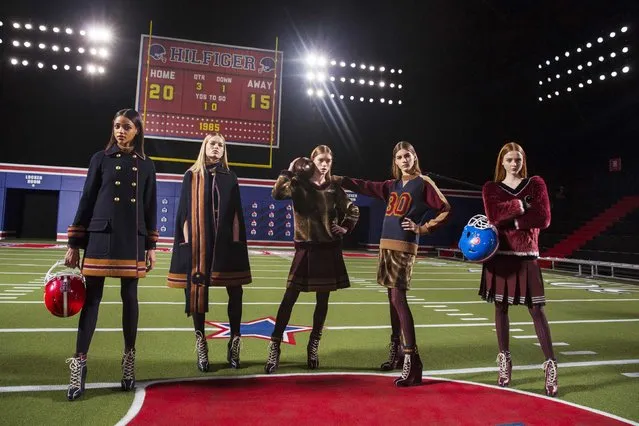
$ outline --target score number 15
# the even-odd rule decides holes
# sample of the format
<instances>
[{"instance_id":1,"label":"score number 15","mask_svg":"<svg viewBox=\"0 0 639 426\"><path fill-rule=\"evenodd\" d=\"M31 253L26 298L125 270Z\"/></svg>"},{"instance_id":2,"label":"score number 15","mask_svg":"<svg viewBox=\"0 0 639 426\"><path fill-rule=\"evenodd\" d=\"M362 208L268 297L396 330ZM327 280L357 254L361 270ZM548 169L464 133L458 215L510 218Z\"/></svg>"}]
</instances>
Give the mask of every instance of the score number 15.
<instances>
[{"instance_id":1,"label":"score number 15","mask_svg":"<svg viewBox=\"0 0 639 426\"><path fill-rule=\"evenodd\" d=\"M249 105L251 109L256 109L257 104L259 100L259 108L265 110L270 109L271 103L271 95L263 94L258 97L256 93L251 93L249 97Z\"/></svg>"}]
</instances>

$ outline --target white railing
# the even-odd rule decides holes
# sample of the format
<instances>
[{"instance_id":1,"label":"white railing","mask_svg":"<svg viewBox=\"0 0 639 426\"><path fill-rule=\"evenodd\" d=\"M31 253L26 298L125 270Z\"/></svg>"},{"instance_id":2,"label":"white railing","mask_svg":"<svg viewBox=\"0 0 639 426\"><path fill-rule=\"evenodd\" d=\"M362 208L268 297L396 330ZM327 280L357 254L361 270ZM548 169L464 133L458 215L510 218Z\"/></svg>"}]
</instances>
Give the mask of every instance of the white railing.
<instances>
[{"instance_id":1,"label":"white railing","mask_svg":"<svg viewBox=\"0 0 639 426\"><path fill-rule=\"evenodd\" d=\"M635 281L639 281L639 265L635 264L608 262L566 258L540 257L539 260L543 261L542 265L549 266L551 270L570 273L574 273L580 276L603 278L611 278ZM437 248L437 256L443 258L451 258L459 260L464 260L460 250L453 248Z\"/></svg>"}]
</instances>

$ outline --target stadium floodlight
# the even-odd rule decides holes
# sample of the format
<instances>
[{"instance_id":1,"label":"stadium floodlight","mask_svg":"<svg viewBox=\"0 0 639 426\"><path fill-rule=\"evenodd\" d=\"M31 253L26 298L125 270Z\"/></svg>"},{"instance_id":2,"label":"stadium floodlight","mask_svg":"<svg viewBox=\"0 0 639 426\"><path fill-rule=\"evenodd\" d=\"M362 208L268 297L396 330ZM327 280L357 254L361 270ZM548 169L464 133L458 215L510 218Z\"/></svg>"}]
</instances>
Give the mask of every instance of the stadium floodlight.
<instances>
[{"instance_id":1,"label":"stadium floodlight","mask_svg":"<svg viewBox=\"0 0 639 426\"><path fill-rule=\"evenodd\" d=\"M579 83L579 87L582 88L584 87L583 83Z\"/></svg>"},{"instance_id":2,"label":"stadium floodlight","mask_svg":"<svg viewBox=\"0 0 639 426\"><path fill-rule=\"evenodd\" d=\"M335 81L335 77L334 76L330 76L329 80L333 82Z\"/></svg>"},{"instance_id":3,"label":"stadium floodlight","mask_svg":"<svg viewBox=\"0 0 639 426\"><path fill-rule=\"evenodd\" d=\"M599 78L601 81L605 80L606 76L605 78L605 74L604 76L603 74L599 76Z\"/></svg>"},{"instance_id":4,"label":"stadium floodlight","mask_svg":"<svg viewBox=\"0 0 639 426\"><path fill-rule=\"evenodd\" d=\"M346 80L346 78L344 77L340 77L340 81L343 82L347 81Z\"/></svg>"},{"instance_id":5,"label":"stadium floodlight","mask_svg":"<svg viewBox=\"0 0 639 426\"><path fill-rule=\"evenodd\" d=\"M588 79L587 82L587 84L590 84L588 85L592 84L592 80L590 79Z\"/></svg>"},{"instance_id":6,"label":"stadium floodlight","mask_svg":"<svg viewBox=\"0 0 639 426\"><path fill-rule=\"evenodd\" d=\"M371 103L375 101L374 100L373 98L369 98L369 102Z\"/></svg>"},{"instance_id":7,"label":"stadium floodlight","mask_svg":"<svg viewBox=\"0 0 639 426\"><path fill-rule=\"evenodd\" d=\"M629 50L629 48L627 47L623 47L622 50L623 53L627 53Z\"/></svg>"},{"instance_id":8,"label":"stadium floodlight","mask_svg":"<svg viewBox=\"0 0 639 426\"><path fill-rule=\"evenodd\" d=\"M388 100L388 104L391 105L393 104L393 100Z\"/></svg>"},{"instance_id":9,"label":"stadium floodlight","mask_svg":"<svg viewBox=\"0 0 639 426\"><path fill-rule=\"evenodd\" d=\"M307 57L306 58L306 63L311 66L314 66L317 62L317 55L316 55L313 53L309 53ZM89 33L89 37L91 37L91 33Z\"/></svg>"},{"instance_id":10,"label":"stadium floodlight","mask_svg":"<svg viewBox=\"0 0 639 426\"><path fill-rule=\"evenodd\" d=\"M567 92L571 92L572 91L571 87L569 87L565 90L567 90Z\"/></svg>"},{"instance_id":11,"label":"stadium floodlight","mask_svg":"<svg viewBox=\"0 0 639 426\"><path fill-rule=\"evenodd\" d=\"M380 102L383 103L385 103L385 98L380 98Z\"/></svg>"},{"instance_id":12,"label":"stadium floodlight","mask_svg":"<svg viewBox=\"0 0 639 426\"><path fill-rule=\"evenodd\" d=\"M78 65L76 67L77 72L78 71L82 71L82 66Z\"/></svg>"},{"instance_id":13,"label":"stadium floodlight","mask_svg":"<svg viewBox=\"0 0 639 426\"><path fill-rule=\"evenodd\" d=\"M398 71L398 74L402 74L403 70L402 69L398 69L397 73Z\"/></svg>"},{"instance_id":14,"label":"stadium floodlight","mask_svg":"<svg viewBox=\"0 0 639 426\"><path fill-rule=\"evenodd\" d=\"M616 53L615 52L611 52L610 55L611 58L615 58L616 57Z\"/></svg>"},{"instance_id":15,"label":"stadium floodlight","mask_svg":"<svg viewBox=\"0 0 639 426\"><path fill-rule=\"evenodd\" d=\"M591 48L592 47L592 43L588 42L586 45L587 48Z\"/></svg>"},{"instance_id":16,"label":"stadium floodlight","mask_svg":"<svg viewBox=\"0 0 639 426\"><path fill-rule=\"evenodd\" d=\"M603 56L599 56L598 60L601 62L605 61L604 60L604 57Z\"/></svg>"},{"instance_id":17,"label":"stadium floodlight","mask_svg":"<svg viewBox=\"0 0 639 426\"><path fill-rule=\"evenodd\" d=\"M400 84L396 87L398 87L398 89L402 89L403 85L402 87L402 84Z\"/></svg>"},{"instance_id":18,"label":"stadium floodlight","mask_svg":"<svg viewBox=\"0 0 639 426\"><path fill-rule=\"evenodd\" d=\"M38 62L37 65L38 68L41 69L45 66L44 65L42 62Z\"/></svg>"},{"instance_id":19,"label":"stadium floodlight","mask_svg":"<svg viewBox=\"0 0 639 426\"><path fill-rule=\"evenodd\" d=\"M107 28L99 26L95 26L88 29L87 34L90 40L98 42L110 42L112 39L112 32Z\"/></svg>"},{"instance_id":20,"label":"stadium floodlight","mask_svg":"<svg viewBox=\"0 0 639 426\"><path fill-rule=\"evenodd\" d=\"M317 80L321 82L325 81L326 77L324 73L320 72L316 75Z\"/></svg>"},{"instance_id":21,"label":"stadium floodlight","mask_svg":"<svg viewBox=\"0 0 639 426\"><path fill-rule=\"evenodd\" d=\"M555 61L559 61L559 56L555 56L554 60L555 58Z\"/></svg>"},{"instance_id":22,"label":"stadium floodlight","mask_svg":"<svg viewBox=\"0 0 639 426\"><path fill-rule=\"evenodd\" d=\"M316 95L321 98L322 97L324 97L324 93L325 94L323 90L322 89L318 89L316 92Z\"/></svg>"},{"instance_id":23,"label":"stadium floodlight","mask_svg":"<svg viewBox=\"0 0 639 426\"><path fill-rule=\"evenodd\" d=\"M545 62L548 67L550 65L550 61L549 60L545 60L547 61Z\"/></svg>"},{"instance_id":24,"label":"stadium floodlight","mask_svg":"<svg viewBox=\"0 0 639 426\"><path fill-rule=\"evenodd\" d=\"M551 82L552 80L549 76L547 79L548 82Z\"/></svg>"},{"instance_id":25,"label":"stadium floodlight","mask_svg":"<svg viewBox=\"0 0 639 426\"><path fill-rule=\"evenodd\" d=\"M330 63L331 66L335 66L337 64L336 60L331 60Z\"/></svg>"},{"instance_id":26,"label":"stadium floodlight","mask_svg":"<svg viewBox=\"0 0 639 426\"><path fill-rule=\"evenodd\" d=\"M616 35L616 33L614 32L612 32L609 34L610 38L614 38Z\"/></svg>"},{"instance_id":27,"label":"stadium floodlight","mask_svg":"<svg viewBox=\"0 0 639 426\"><path fill-rule=\"evenodd\" d=\"M611 77L615 77L617 76L617 72L616 71L612 71L614 72L611 72Z\"/></svg>"},{"instance_id":28,"label":"stadium floodlight","mask_svg":"<svg viewBox=\"0 0 639 426\"><path fill-rule=\"evenodd\" d=\"M346 65L347 64L343 61L340 61L339 66L341 67L345 67Z\"/></svg>"},{"instance_id":29,"label":"stadium floodlight","mask_svg":"<svg viewBox=\"0 0 639 426\"><path fill-rule=\"evenodd\" d=\"M24 66L28 66L29 63L28 60L24 59L26 60L22 60L22 65Z\"/></svg>"},{"instance_id":30,"label":"stadium floodlight","mask_svg":"<svg viewBox=\"0 0 639 426\"><path fill-rule=\"evenodd\" d=\"M580 64L577 66L578 70L582 70L583 68L584 67Z\"/></svg>"},{"instance_id":31,"label":"stadium floodlight","mask_svg":"<svg viewBox=\"0 0 639 426\"><path fill-rule=\"evenodd\" d=\"M317 65L321 67L325 67L327 62L327 59L325 57L321 56L320 55L317 59Z\"/></svg>"},{"instance_id":32,"label":"stadium floodlight","mask_svg":"<svg viewBox=\"0 0 639 426\"><path fill-rule=\"evenodd\" d=\"M0 39L0 43L1 45L3 41L1 40L3 39Z\"/></svg>"},{"instance_id":33,"label":"stadium floodlight","mask_svg":"<svg viewBox=\"0 0 639 426\"><path fill-rule=\"evenodd\" d=\"M364 79L360 79L359 78L358 83L361 85L365 84L365 80Z\"/></svg>"},{"instance_id":34,"label":"stadium floodlight","mask_svg":"<svg viewBox=\"0 0 639 426\"><path fill-rule=\"evenodd\" d=\"M87 71L92 74L96 72L97 71L96 66L92 64L88 64L86 68ZM309 96L313 94L313 90L314 89L310 88L306 91Z\"/></svg>"},{"instance_id":35,"label":"stadium floodlight","mask_svg":"<svg viewBox=\"0 0 639 426\"><path fill-rule=\"evenodd\" d=\"M11 58L10 61L10 62L12 65L16 65L20 62L15 58Z\"/></svg>"},{"instance_id":36,"label":"stadium floodlight","mask_svg":"<svg viewBox=\"0 0 639 426\"><path fill-rule=\"evenodd\" d=\"M384 81L380 81L379 84L379 86L383 88L384 86L385 88L385 83Z\"/></svg>"},{"instance_id":37,"label":"stadium floodlight","mask_svg":"<svg viewBox=\"0 0 639 426\"><path fill-rule=\"evenodd\" d=\"M342 94L338 97L342 100L344 99L344 95Z\"/></svg>"},{"instance_id":38,"label":"stadium floodlight","mask_svg":"<svg viewBox=\"0 0 639 426\"><path fill-rule=\"evenodd\" d=\"M53 46L51 47L53 51L58 52L59 50L59 46L55 45L51 45Z\"/></svg>"},{"instance_id":39,"label":"stadium floodlight","mask_svg":"<svg viewBox=\"0 0 639 426\"><path fill-rule=\"evenodd\" d=\"M630 69L630 67L629 66L625 66L622 68L622 72L624 73L628 73Z\"/></svg>"},{"instance_id":40,"label":"stadium floodlight","mask_svg":"<svg viewBox=\"0 0 639 426\"><path fill-rule=\"evenodd\" d=\"M374 81L373 80L369 80L368 84L370 85L368 86L373 86L374 85Z\"/></svg>"},{"instance_id":41,"label":"stadium floodlight","mask_svg":"<svg viewBox=\"0 0 639 426\"><path fill-rule=\"evenodd\" d=\"M81 36L85 36L86 35L86 31L84 30L80 30L79 32Z\"/></svg>"},{"instance_id":42,"label":"stadium floodlight","mask_svg":"<svg viewBox=\"0 0 639 426\"><path fill-rule=\"evenodd\" d=\"M558 96L559 96L559 92L557 91L555 91L555 95Z\"/></svg>"},{"instance_id":43,"label":"stadium floodlight","mask_svg":"<svg viewBox=\"0 0 639 426\"><path fill-rule=\"evenodd\" d=\"M597 40L598 43L602 43L603 41L603 37L598 37Z\"/></svg>"},{"instance_id":44,"label":"stadium floodlight","mask_svg":"<svg viewBox=\"0 0 639 426\"><path fill-rule=\"evenodd\" d=\"M46 48L46 44L42 43L39 43L38 47L41 49L45 49Z\"/></svg>"},{"instance_id":45,"label":"stadium floodlight","mask_svg":"<svg viewBox=\"0 0 639 426\"><path fill-rule=\"evenodd\" d=\"M96 55L97 53L97 49L95 48L90 48L89 52L90 52L91 55Z\"/></svg>"},{"instance_id":46,"label":"stadium floodlight","mask_svg":"<svg viewBox=\"0 0 639 426\"><path fill-rule=\"evenodd\" d=\"M369 68L370 71L374 71L375 69L376 68L372 65L370 65Z\"/></svg>"},{"instance_id":47,"label":"stadium floodlight","mask_svg":"<svg viewBox=\"0 0 639 426\"><path fill-rule=\"evenodd\" d=\"M570 69L568 69L567 72L567 74L572 74L572 70Z\"/></svg>"},{"instance_id":48,"label":"stadium floodlight","mask_svg":"<svg viewBox=\"0 0 639 426\"><path fill-rule=\"evenodd\" d=\"M68 71L70 68L70 66L66 64L64 65L64 69Z\"/></svg>"},{"instance_id":49,"label":"stadium floodlight","mask_svg":"<svg viewBox=\"0 0 639 426\"><path fill-rule=\"evenodd\" d=\"M12 43L14 47L18 47L20 46L20 42L16 40L15 39Z\"/></svg>"},{"instance_id":50,"label":"stadium floodlight","mask_svg":"<svg viewBox=\"0 0 639 426\"><path fill-rule=\"evenodd\" d=\"M540 79L539 84L540 86L544 84L543 83Z\"/></svg>"},{"instance_id":51,"label":"stadium floodlight","mask_svg":"<svg viewBox=\"0 0 639 426\"><path fill-rule=\"evenodd\" d=\"M65 46L63 50L68 53L72 50L67 46Z\"/></svg>"},{"instance_id":52,"label":"stadium floodlight","mask_svg":"<svg viewBox=\"0 0 639 426\"><path fill-rule=\"evenodd\" d=\"M33 29L33 28L32 24L28 23L27 22L24 26L25 29L29 30Z\"/></svg>"},{"instance_id":53,"label":"stadium floodlight","mask_svg":"<svg viewBox=\"0 0 639 426\"><path fill-rule=\"evenodd\" d=\"M349 98L351 101L354 100L354 96L352 94Z\"/></svg>"},{"instance_id":54,"label":"stadium floodlight","mask_svg":"<svg viewBox=\"0 0 639 426\"><path fill-rule=\"evenodd\" d=\"M399 106L400 105L402 104L402 100L398 100L397 102Z\"/></svg>"},{"instance_id":55,"label":"stadium floodlight","mask_svg":"<svg viewBox=\"0 0 639 426\"><path fill-rule=\"evenodd\" d=\"M4 26L3 25L3 21L0 21L0 27Z\"/></svg>"},{"instance_id":56,"label":"stadium floodlight","mask_svg":"<svg viewBox=\"0 0 639 426\"><path fill-rule=\"evenodd\" d=\"M389 86L392 88L396 87L395 86L395 84L391 82Z\"/></svg>"},{"instance_id":57,"label":"stadium floodlight","mask_svg":"<svg viewBox=\"0 0 639 426\"><path fill-rule=\"evenodd\" d=\"M20 23L16 22L13 22L12 25L14 29L20 29L21 27Z\"/></svg>"},{"instance_id":58,"label":"stadium floodlight","mask_svg":"<svg viewBox=\"0 0 639 426\"><path fill-rule=\"evenodd\" d=\"M556 76L556 79L560 79L560 74L556 74L555 78Z\"/></svg>"},{"instance_id":59,"label":"stadium floodlight","mask_svg":"<svg viewBox=\"0 0 639 426\"><path fill-rule=\"evenodd\" d=\"M349 80L351 84L354 84L355 83L355 79L353 78L352 78Z\"/></svg>"},{"instance_id":60,"label":"stadium floodlight","mask_svg":"<svg viewBox=\"0 0 639 426\"><path fill-rule=\"evenodd\" d=\"M582 50L579 46L576 50L577 53L580 53Z\"/></svg>"},{"instance_id":61,"label":"stadium floodlight","mask_svg":"<svg viewBox=\"0 0 639 426\"><path fill-rule=\"evenodd\" d=\"M330 93L330 97L333 98L335 97L335 94L334 93Z\"/></svg>"},{"instance_id":62,"label":"stadium floodlight","mask_svg":"<svg viewBox=\"0 0 639 426\"><path fill-rule=\"evenodd\" d=\"M366 70L366 65L362 63L361 65L360 63L360 69L364 70L365 68Z\"/></svg>"},{"instance_id":63,"label":"stadium floodlight","mask_svg":"<svg viewBox=\"0 0 639 426\"><path fill-rule=\"evenodd\" d=\"M55 33L59 33L60 31L61 30L57 27L53 27L52 31Z\"/></svg>"},{"instance_id":64,"label":"stadium floodlight","mask_svg":"<svg viewBox=\"0 0 639 426\"><path fill-rule=\"evenodd\" d=\"M73 30L71 28L67 27L65 30L65 33L70 35L73 34Z\"/></svg>"},{"instance_id":65,"label":"stadium floodlight","mask_svg":"<svg viewBox=\"0 0 639 426\"><path fill-rule=\"evenodd\" d=\"M567 57L571 56L570 55L570 54L567 50L564 55Z\"/></svg>"},{"instance_id":66,"label":"stadium floodlight","mask_svg":"<svg viewBox=\"0 0 639 426\"><path fill-rule=\"evenodd\" d=\"M353 61L350 65L351 68L355 68L356 66L356 65Z\"/></svg>"},{"instance_id":67,"label":"stadium floodlight","mask_svg":"<svg viewBox=\"0 0 639 426\"><path fill-rule=\"evenodd\" d=\"M53 64L52 67L53 70L57 70L58 68L59 67L55 64Z\"/></svg>"},{"instance_id":68,"label":"stadium floodlight","mask_svg":"<svg viewBox=\"0 0 639 426\"><path fill-rule=\"evenodd\" d=\"M623 33L627 32L628 28L627 26L623 26L620 31Z\"/></svg>"},{"instance_id":69,"label":"stadium floodlight","mask_svg":"<svg viewBox=\"0 0 639 426\"><path fill-rule=\"evenodd\" d=\"M551 94L547 94L547 98L550 99L551 98Z\"/></svg>"},{"instance_id":70,"label":"stadium floodlight","mask_svg":"<svg viewBox=\"0 0 639 426\"><path fill-rule=\"evenodd\" d=\"M105 68L103 66L99 66L98 69L98 73L103 74L105 73Z\"/></svg>"},{"instance_id":71,"label":"stadium floodlight","mask_svg":"<svg viewBox=\"0 0 639 426\"><path fill-rule=\"evenodd\" d=\"M81 54L85 53L85 49L83 47L79 47L78 50L79 53Z\"/></svg>"},{"instance_id":72,"label":"stadium floodlight","mask_svg":"<svg viewBox=\"0 0 639 426\"><path fill-rule=\"evenodd\" d=\"M592 62L590 61L588 61L587 64L588 67L591 67L592 66Z\"/></svg>"},{"instance_id":73,"label":"stadium floodlight","mask_svg":"<svg viewBox=\"0 0 639 426\"><path fill-rule=\"evenodd\" d=\"M395 69L391 69L390 72L394 74L395 73Z\"/></svg>"},{"instance_id":74,"label":"stadium floodlight","mask_svg":"<svg viewBox=\"0 0 639 426\"><path fill-rule=\"evenodd\" d=\"M364 97L361 97L359 98L361 103L362 102L364 101Z\"/></svg>"},{"instance_id":75,"label":"stadium floodlight","mask_svg":"<svg viewBox=\"0 0 639 426\"><path fill-rule=\"evenodd\" d=\"M312 71L308 71L306 74L306 79L310 81L313 81L315 79L315 75Z\"/></svg>"},{"instance_id":76,"label":"stadium floodlight","mask_svg":"<svg viewBox=\"0 0 639 426\"><path fill-rule=\"evenodd\" d=\"M542 65L540 63L538 66L539 69L542 69Z\"/></svg>"},{"instance_id":77,"label":"stadium floodlight","mask_svg":"<svg viewBox=\"0 0 639 426\"><path fill-rule=\"evenodd\" d=\"M47 29L48 28L44 25L39 25L39 30L43 32L45 32Z\"/></svg>"},{"instance_id":78,"label":"stadium floodlight","mask_svg":"<svg viewBox=\"0 0 639 426\"><path fill-rule=\"evenodd\" d=\"M386 67L383 66L379 67L379 71L382 72L386 71L385 70L385 68Z\"/></svg>"},{"instance_id":79,"label":"stadium floodlight","mask_svg":"<svg viewBox=\"0 0 639 426\"><path fill-rule=\"evenodd\" d=\"M26 41L23 43L24 47L29 48L31 47L31 42L27 41Z\"/></svg>"}]
</instances>

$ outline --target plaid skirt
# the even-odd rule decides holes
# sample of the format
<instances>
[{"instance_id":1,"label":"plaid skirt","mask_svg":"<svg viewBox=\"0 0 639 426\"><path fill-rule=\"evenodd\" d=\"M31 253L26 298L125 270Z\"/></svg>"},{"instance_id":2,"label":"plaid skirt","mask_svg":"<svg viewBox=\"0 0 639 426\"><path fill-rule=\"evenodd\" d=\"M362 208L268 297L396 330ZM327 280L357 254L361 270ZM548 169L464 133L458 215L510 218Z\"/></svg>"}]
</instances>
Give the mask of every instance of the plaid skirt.
<instances>
[{"instance_id":1,"label":"plaid skirt","mask_svg":"<svg viewBox=\"0 0 639 426\"><path fill-rule=\"evenodd\" d=\"M342 243L340 239L332 242L323 243L307 242L295 242L295 253L290 270L286 286L303 292L325 292L350 287L350 284L342 253Z\"/></svg>"},{"instance_id":2,"label":"plaid skirt","mask_svg":"<svg viewBox=\"0 0 639 426\"><path fill-rule=\"evenodd\" d=\"M409 290L411 282L413 266L415 262L416 256L410 253L403 252L389 249L379 249L378 261L377 282L381 285L387 288L395 288Z\"/></svg>"},{"instance_id":3,"label":"plaid skirt","mask_svg":"<svg viewBox=\"0 0 639 426\"><path fill-rule=\"evenodd\" d=\"M525 305L529 307L536 305L545 305L544 285L541 270L536 259L509 255L498 255L483 264L479 294L481 298L489 302L506 302L510 305Z\"/></svg>"}]
</instances>

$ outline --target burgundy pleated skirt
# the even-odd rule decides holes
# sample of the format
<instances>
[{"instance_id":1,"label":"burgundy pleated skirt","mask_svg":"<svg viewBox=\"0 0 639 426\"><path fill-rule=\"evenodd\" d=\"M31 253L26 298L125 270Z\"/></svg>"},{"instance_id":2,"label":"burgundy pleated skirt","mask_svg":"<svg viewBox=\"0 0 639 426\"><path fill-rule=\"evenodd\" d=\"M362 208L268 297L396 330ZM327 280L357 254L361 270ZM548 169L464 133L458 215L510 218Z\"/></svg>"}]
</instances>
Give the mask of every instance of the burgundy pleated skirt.
<instances>
[{"instance_id":1,"label":"burgundy pleated skirt","mask_svg":"<svg viewBox=\"0 0 639 426\"><path fill-rule=\"evenodd\" d=\"M479 294L481 298L489 302L507 303L511 305L525 305L529 307L546 304L543 279L537 259L533 258L508 255L497 255L483 264Z\"/></svg>"},{"instance_id":2,"label":"burgundy pleated skirt","mask_svg":"<svg viewBox=\"0 0 639 426\"><path fill-rule=\"evenodd\" d=\"M287 287L291 287L303 292L317 291L321 292L330 291L350 287L350 283L343 258L341 240L323 243L305 242L295 242L295 254L291 266L287 282Z\"/></svg>"}]
</instances>

